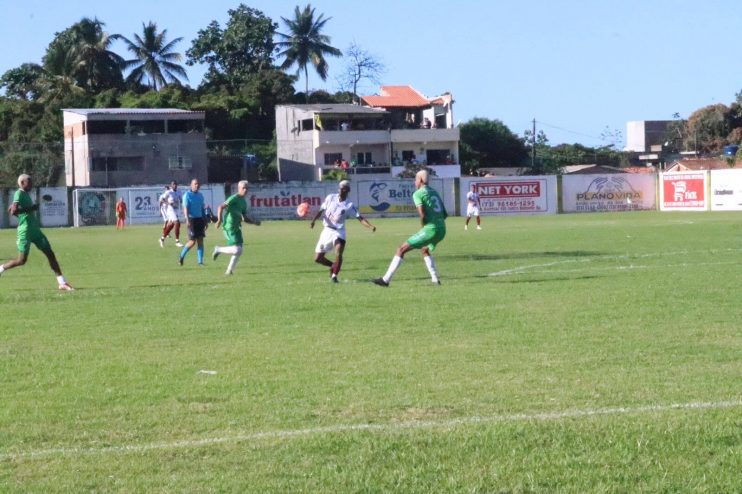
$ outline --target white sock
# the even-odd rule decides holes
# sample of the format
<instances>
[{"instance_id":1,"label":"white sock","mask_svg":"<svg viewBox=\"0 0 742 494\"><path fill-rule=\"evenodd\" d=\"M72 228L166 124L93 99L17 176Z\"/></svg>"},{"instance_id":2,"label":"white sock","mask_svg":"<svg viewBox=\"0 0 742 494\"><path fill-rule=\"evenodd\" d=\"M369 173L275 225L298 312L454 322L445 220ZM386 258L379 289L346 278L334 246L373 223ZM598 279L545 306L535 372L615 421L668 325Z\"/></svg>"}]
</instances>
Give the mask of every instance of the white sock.
<instances>
[{"instance_id":1,"label":"white sock","mask_svg":"<svg viewBox=\"0 0 742 494\"><path fill-rule=\"evenodd\" d=\"M56 277L59 285L62 285L66 283L65 279L63 275L61 275Z\"/></svg>"},{"instance_id":2,"label":"white sock","mask_svg":"<svg viewBox=\"0 0 742 494\"><path fill-rule=\"evenodd\" d=\"M230 258L230 261L228 265L226 273L231 274L236 266L238 262L240 255L236 254Z\"/></svg>"},{"instance_id":3,"label":"white sock","mask_svg":"<svg viewBox=\"0 0 742 494\"><path fill-rule=\"evenodd\" d=\"M403 258L395 255L392 260L388 269L384 276L381 278L387 283L389 283L396 271L400 266L403 261Z\"/></svg>"},{"instance_id":4,"label":"white sock","mask_svg":"<svg viewBox=\"0 0 742 494\"><path fill-rule=\"evenodd\" d=\"M425 256L423 259L434 283L438 281L438 274L436 270L436 267L434 259L430 256Z\"/></svg>"},{"instance_id":5,"label":"white sock","mask_svg":"<svg viewBox=\"0 0 742 494\"><path fill-rule=\"evenodd\" d=\"M0 273L3 273L5 270L4 265L0 264Z\"/></svg>"},{"instance_id":6,"label":"white sock","mask_svg":"<svg viewBox=\"0 0 742 494\"><path fill-rule=\"evenodd\" d=\"M242 246L238 245L234 246L231 246L223 248L233 250L230 252L224 252L227 253L231 253L233 254L227 267L226 274L231 274L236 266L242 253Z\"/></svg>"},{"instance_id":7,"label":"white sock","mask_svg":"<svg viewBox=\"0 0 742 494\"><path fill-rule=\"evenodd\" d=\"M234 246L219 247L215 247L215 251L219 253L230 254L237 254L239 246L234 245Z\"/></svg>"}]
</instances>

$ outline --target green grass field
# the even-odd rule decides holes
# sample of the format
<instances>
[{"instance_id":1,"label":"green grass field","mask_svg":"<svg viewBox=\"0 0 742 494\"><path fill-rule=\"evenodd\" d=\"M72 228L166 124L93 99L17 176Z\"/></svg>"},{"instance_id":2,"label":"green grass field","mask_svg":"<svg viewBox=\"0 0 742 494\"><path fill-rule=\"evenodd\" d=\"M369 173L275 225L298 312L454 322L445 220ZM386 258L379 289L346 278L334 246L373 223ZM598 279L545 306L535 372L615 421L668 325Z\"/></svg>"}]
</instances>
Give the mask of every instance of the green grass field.
<instances>
[{"instance_id":1,"label":"green grass field","mask_svg":"<svg viewBox=\"0 0 742 494\"><path fill-rule=\"evenodd\" d=\"M448 235L435 254L443 285L433 286L417 251L409 254L389 289L368 282L385 271L396 247L419 226L414 219L371 220L379 226L375 234L352 221L340 285L330 284L326 269L311 262L319 229L309 230L307 222L269 222L246 229L246 252L232 277L224 276L228 255L197 267L194 251L179 268L176 247L159 248L157 226L45 230L75 291L61 294L41 252L33 251L28 264L0 276L0 492L391 492L414 493L453 492L742 492L742 216L738 213L674 213L643 212L483 219L484 231L463 230L463 218L449 218ZM15 231L1 230L0 259L15 257ZM206 253L223 237L210 228Z\"/></svg>"}]
</instances>

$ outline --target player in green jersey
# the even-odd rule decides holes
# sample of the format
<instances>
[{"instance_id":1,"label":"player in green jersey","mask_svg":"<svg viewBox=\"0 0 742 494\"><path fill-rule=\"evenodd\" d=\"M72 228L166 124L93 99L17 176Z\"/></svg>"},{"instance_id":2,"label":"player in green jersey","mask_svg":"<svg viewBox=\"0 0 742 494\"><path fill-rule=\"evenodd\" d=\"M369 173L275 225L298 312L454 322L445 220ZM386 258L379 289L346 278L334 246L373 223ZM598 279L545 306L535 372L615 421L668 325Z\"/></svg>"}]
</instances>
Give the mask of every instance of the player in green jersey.
<instances>
[{"instance_id":1,"label":"player in green jersey","mask_svg":"<svg viewBox=\"0 0 742 494\"><path fill-rule=\"evenodd\" d=\"M41 230L39 220L34 212L38 209L38 204L34 204L29 192L32 188L32 180L29 175L23 174L18 177L19 189L15 192L12 204L8 210L10 214L18 218L17 235L17 243L19 254L17 258L0 265L0 276L4 271L26 264L32 243L46 255L51 268L57 276L59 290L72 291L73 289L66 281L61 271L59 264L48 240Z\"/></svg>"},{"instance_id":2,"label":"player in green jersey","mask_svg":"<svg viewBox=\"0 0 742 494\"><path fill-rule=\"evenodd\" d=\"M437 244L444 239L446 232L445 220L448 216L442 200L438 193L428 185L429 176L427 170L420 170L416 175L415 180L416 190L413 196L413 201L417 209L423 227L399 247L384 276L373 280L374 283L380 286L388 287L394 274L401 264L405 253L414 249L420 249L433 283L440 284L439 278L434 260L431 254Z\"/></svg>"},{"instance_id":3,"label":"player in green jersey","mask_svg":"<svg viewBox=\"0 0 742 494\"><path fill-rule=\"evenodd\" d=\"M216 228L223 227L223 232L227 243L226 247L215 247L212 257L215 261L220 254L224 253L232 255L225 274L231 275L242 253L243 247L243 238L241 228L241 221L259 226L260 220L250 218L247 214L247 205L244 199L248 191L249 184L247 180L243 180L238 183L238 192L225 200L225 202L218 207Z\"/></svg>"}]
</instances>

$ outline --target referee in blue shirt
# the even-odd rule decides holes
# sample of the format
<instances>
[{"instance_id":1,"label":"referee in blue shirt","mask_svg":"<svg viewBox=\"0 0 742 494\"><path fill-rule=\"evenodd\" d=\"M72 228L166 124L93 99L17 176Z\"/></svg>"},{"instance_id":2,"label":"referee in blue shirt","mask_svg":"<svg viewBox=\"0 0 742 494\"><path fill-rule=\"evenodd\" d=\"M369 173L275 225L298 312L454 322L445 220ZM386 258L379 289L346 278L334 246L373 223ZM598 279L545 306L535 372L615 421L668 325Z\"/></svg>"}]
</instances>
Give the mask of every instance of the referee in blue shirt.
<instances>
[{"instance_id":1,"label":"referee in blue shirt","mask_svg":"<svg viewBox=\"0 0 742 494\"><path fill-rule=\"evenodd\" d=\"M190 186L190 190L183 195L183 208L189 237L188 241L182 250L179 257L179 265L183 265L184 259L190 249L197 243L197 257L199 265L203 265L204 251L204 247L203 240L205 236L206 218L205 219L204 199L203 195L199 192L200 184L198 179L192 179Z\"/></svg>"}]
</instances>

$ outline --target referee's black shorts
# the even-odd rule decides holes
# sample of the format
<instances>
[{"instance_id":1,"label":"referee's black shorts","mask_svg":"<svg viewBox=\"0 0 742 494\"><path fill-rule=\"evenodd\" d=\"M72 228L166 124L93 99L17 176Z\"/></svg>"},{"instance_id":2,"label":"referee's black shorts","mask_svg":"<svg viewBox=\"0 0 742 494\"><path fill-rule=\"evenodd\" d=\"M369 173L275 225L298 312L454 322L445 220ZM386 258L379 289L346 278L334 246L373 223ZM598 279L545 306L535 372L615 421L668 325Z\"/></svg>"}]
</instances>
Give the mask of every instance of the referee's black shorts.
<instances>
[{"instance_id":1,"label":"referee's black shorts","mask_svg":"<svg viewBox=\"0 0 742 494\"><path fill-rule=\"evenodd\" d=\"M205 237L205 233L206 219L202 218L190 218L190 225L188 229L188 235L190 240L194 240Z\"/></svg>"}]
</instances>

